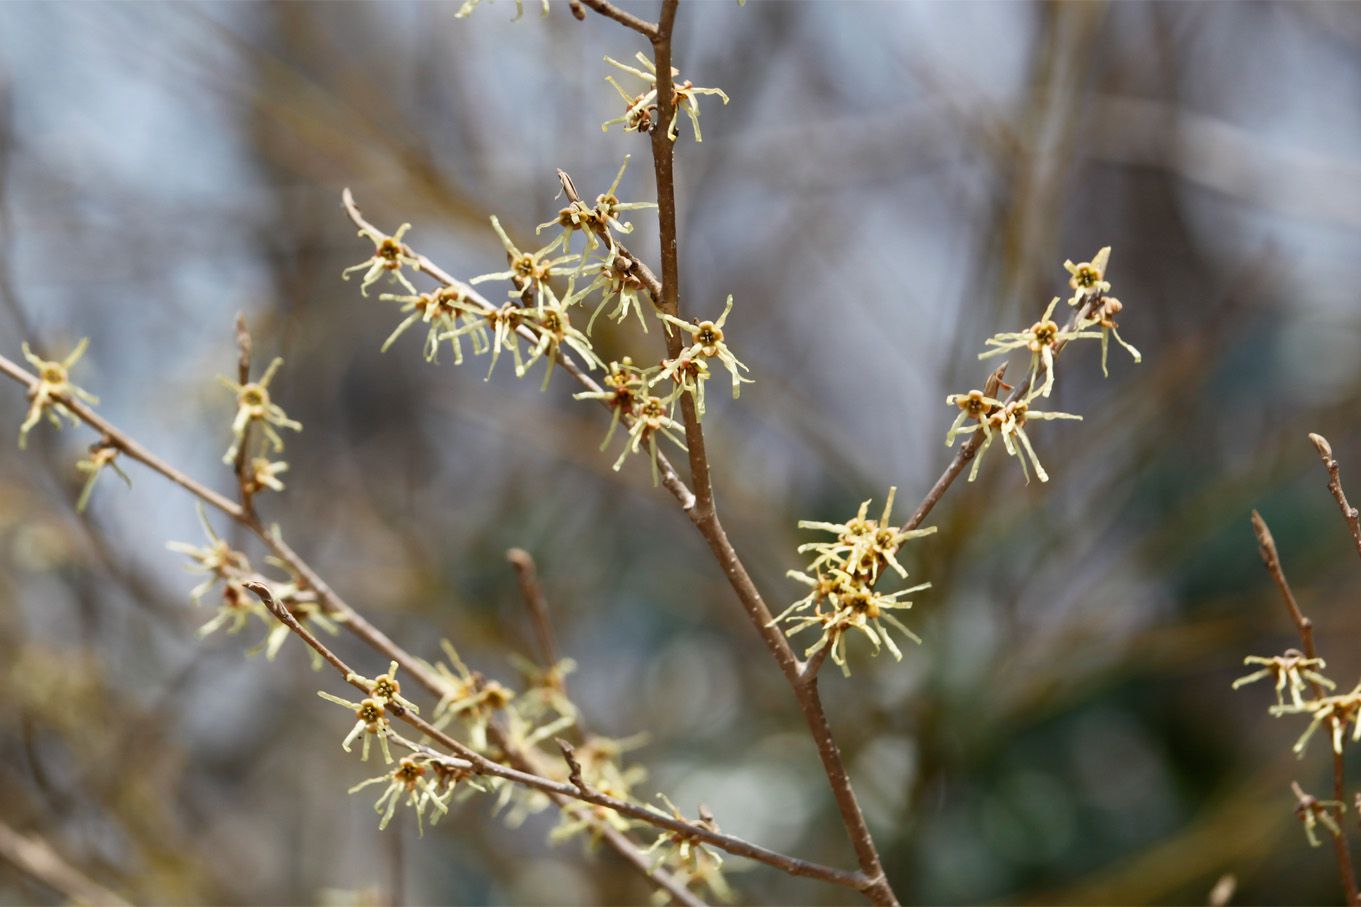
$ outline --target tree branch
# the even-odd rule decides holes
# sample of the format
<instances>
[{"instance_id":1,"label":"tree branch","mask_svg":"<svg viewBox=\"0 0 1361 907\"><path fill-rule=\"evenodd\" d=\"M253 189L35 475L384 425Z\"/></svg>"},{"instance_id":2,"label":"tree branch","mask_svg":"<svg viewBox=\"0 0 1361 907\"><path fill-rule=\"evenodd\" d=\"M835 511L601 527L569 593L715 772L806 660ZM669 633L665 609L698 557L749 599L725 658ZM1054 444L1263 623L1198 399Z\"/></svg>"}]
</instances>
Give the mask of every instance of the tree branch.
<instances>
[{"instance_id":1,"label":"tree branch","mask_svg":"<svg viewBox=\"0 0 1361 907\"><path fill-rule=\"evenodd\" d=\"M658 26L633 15L604 0L578 0L583 4L599 14L614 20L639 33L650 40L654 40L658 32Z\"/></svg>"},{"instance_id":2,"label":"tree branch","mask_svg":"<svg viewBox=\"0 0 1361 907\"><path fill-rule=\"evenodd\" d=\"M1274 539L1265 521L1257 511L1252 510L1251 520L1263 563L1277 586L1290 617L1298 632L1305 657L1310 659L1317 658L1311 621L1303 614L1283 571ZM1353 905L1361 904L1351 860L1343 807L1336 807L1338 833L1332 835L1337 866L1348 904ZM1346 799L1344 765L1342 754L1333 749L1333 799L1343 804ZM1323 698L1326 694L1320 684L1312 681L1316 697Z\"/></svg>"},{"instance_id":3,"label":"tree branch","mask_svg":"<svg viewBox=\"0 0 1361 907\"><path fill-rule=\"evenodd\" d=\"M1332 457L1331 444L1321 435L1310 432L1309 437L1319 454L1325 469L1329 476L1328 488L1337 502L1343 516L1347 523L1359 556L1361 554L1361 515L1356 508L1350 505L1341 484L1339 463Z\"/></svg>"}]
</instances>

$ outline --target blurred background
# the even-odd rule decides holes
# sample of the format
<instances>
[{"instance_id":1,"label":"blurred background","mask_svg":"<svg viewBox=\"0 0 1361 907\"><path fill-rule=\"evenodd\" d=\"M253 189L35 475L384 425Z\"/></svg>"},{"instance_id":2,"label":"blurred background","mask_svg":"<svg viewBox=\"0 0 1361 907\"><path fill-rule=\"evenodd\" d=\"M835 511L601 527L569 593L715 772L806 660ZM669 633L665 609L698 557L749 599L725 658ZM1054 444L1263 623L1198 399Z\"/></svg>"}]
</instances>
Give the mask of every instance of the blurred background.
<instances>
[{"instance_id":1,"label":"blurred background","mask_svg":"<svg viewBox=\"0 0 1361 907\"><path fill-rule=\"evenodd\" d=\"M1325 433L1361 498L1361 6L1353 4L996 4L769 2L684 4L675 41L683 77L728 91L731 105L703 101L704 142L678 144L683 308L712 316L735 294L728 336L757 379L735 403L715 384L707 423L719 505L736 544L773 607L803 594L783 573L799 564L797 519L841 520L894 484L906 514L947 463L945 395L981 384L983 338L1029 325L1067 282L1061 263L1114 246L1109 273L1141 366L1113 347L1106 381L1093 343L1064 355L1051 407L1086 416L1031 431L1054 481L1024 485L1017 464L994 451L974 485L958 484L931 516L940 533L910 546L913 581L932 581L907 620L926 641L898 664L853 645L854 678L823 674L828 707L899 895L914 902L1203 903L1221 875L1237 876L1237 903L1339 903L1330 850L1310 848L1292 814L1291 779L1324 796L1330 763L1320 740L1300 762L1289 753L1301 723L1266 716L1269 688L1230 693L1244 654L1275 654L1295 641L1248 528L1251 508L1264 512L1333 675L1345 689L1361 669L1358 563L1306 431ZM591 197L633 152L620 197L653 200L646 139L598 126L620 111L601 55L627 59L643 44L607 20L500 1L456 21L456 3L6 4L0 51L0 353L17 359L22 339L53 355L93 338L75 380L103 397L99 411L172 462L224 491L232 400L214 376L234 372L233 316L246 312L260 358L285 356L275 396L307 430L288 439L288 492L260 505L333 586L390 635L430 659L447 636L476 668L507 681L532 636L504 550L519 545L535 555L586 720L606 734L649 736L630 756L688 812L707 801L725 830L826 863L853 862L799 713L698 536L638 460L612 473L601 410L572 402L567 379L514 381L511 369L423 362L418 329L380 355L397 311L339 275L369 254L338 206L347 185L380 228L413 222L408 240L459 276L495 271L505 259L486 218L495 212L517 238L556 214L557 166ZM192 499L135 465L131 492L107 476L83 518L73 512L89 431L38 427L23 455L12 444L26 401L12 384L0 399L0 821L130 900L155 903L638 903L648 891L614 855L547 843L548 814L510 831L476 798L419 841L408 813L380 834L368 797L345 792L371 772L337 746L349 724L313 691L338 688L290 641L275 662L243 654L264 632L196 641L191 579L165 541L200 541ZM854 894L730 859L733 885L748 903L855 903ZM55 903L62 896L0 862L0 902ZM600 322L596 341L607 356L656 350L657 337ZM337 648L370 675L386 666L345 638ZM642 216L631 245L655 264L655 235Z\"/></svg>"}]
</instances>

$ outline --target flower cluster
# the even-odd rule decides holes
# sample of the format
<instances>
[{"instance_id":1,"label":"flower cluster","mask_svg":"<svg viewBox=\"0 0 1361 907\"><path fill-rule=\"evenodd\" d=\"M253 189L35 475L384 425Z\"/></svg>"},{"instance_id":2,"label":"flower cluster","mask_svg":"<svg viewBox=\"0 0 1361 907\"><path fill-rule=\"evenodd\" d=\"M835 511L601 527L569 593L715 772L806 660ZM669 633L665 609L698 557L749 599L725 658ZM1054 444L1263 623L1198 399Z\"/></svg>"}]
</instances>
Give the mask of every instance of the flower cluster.
<instances>
[{"instance_id":1,"label":"flower cluster","mask_svg":"<svg viewBox=\"0 0 1361 907\"><path fill-rule=\"evenodd\" d=\"M84 355L90 341L84 337L64 360L45 360L33 353L27 343L22 344L23 356L37 371L37 381L28 392L30 407L20 428L19 445L21 449L26 447L28 433L45 414L54 426L60 427L58 416L63 416L78 425L79 421L67 406L68 401L77 400L92 404L98 403L98 398L73 384L69 377L69 370Z\"/></svg>"},{"instance_id":2,"label":"flower cluster","mask_svg":"<svg viewBox=\"0 0 1361 907\"><path fill-rule=\"evenodd\" d=\"M643 69L633 67L606 56L603 60L617 69L641 80L646 87L642 93L635 95L626 90L611 76L605 77L624 100L626 108L623 114L602 124L602 130L607 131L610 125L622 124L625 130L649 134L655 127L658 108L658 76L655 64L640 51L636 57ZM690 120L696 142L702 141L699 119L698 95L714 95L719 97L725 106L730 100L721 89L696 87L691 81L674 81L680 71L673 68L671 72L673 116L667 126L667 135L673 143L678 137L678 119L683 111Z\"/></svg>"},{"instance_id":3,"label":"flower cluster","mask_svg":"<svg viewBox=\"0 0 1361 907\"><path fill-rule=\"evenodd\" d=\"M76 463L76 469L87 476L77 503L77 512L83 512L87 506L95 485L99 477L106 468L111 469L131 488L131 478L115 462L121 450L106 437L90 446L87 456Z\"/></svg>"},{"instance_id":4,"label":"flower cluster","mask_svg":"<svg viewBox=\"0 0 1361 907\"><path fill-rule=\"evenodd\" d=\"M1322 659L1305 657L1304 653L1290 648L1282 656L1249 656L1244 659L1244 665L1261 665L1260 669L1233 682L1232 688L1236 690L1245 685L1267 678L1273 679L1278 707L1286 706L1283 695L1288 689L1293 707L1303 709L1305 705L1304 695L1308 692L1310 683L1330 690L1335 688L1335 683L1320 673L1327 666Z\"/></svg>"},{"instance_id":5,"label":"flower cluster","mask_svg":"<svg viewBox=\"0 0 1361 907\"><path fill-rule=\"evenodd\" d=\"M921 640L891 612L910 608L912 603L903 597L930 587L928 582L890 593L881 592L876 586L889 569L904 580L909 575L897 557L904 542L936 532L935 528L905 530L893 527L891 514L896 488L890 488L882 513L878 519L868 517L869 500L862 502L856 516L842 523L800 521L799 528L831 532L833 540L802 544L797 551L816 555L804 571L790 571L787 576L808 587L810 591L770 622L771 626L787 622L789 636L810 628L821 629L821 637L804 651L808 658L827 647L834 662L849 676L850 671L845 656L846 632L854 630L869 638L877 654L882 644L899 661L903 655L888 631L889 626L915 642Z\"/></svg>"},{"instance_id":6,"label":"flower cluster","mask_svg":"<svg viewBox=\"0 0 1361 907\"><path fill-rule=\"evenodd\" d=\"M464 360L463 339L470 341L474 355L489 354L488 379L504 352L513 359L516 377L524 377L540 360L547 360L542 387L547 388L555 365L566 356L587 370L605 369L604 387L590 387L575 398L596 400L611 410L611 422L601 449L605 449L621 424L627 426L628 438L613 467L618 471L630 454L649 453L654 484L660 481L659 439L669 440L684 451L683 430L674 409L688 393L700 418L706 414L706 385L712 374L711 360L717 360L731 375L733 398L737 398L750 370L732 350L725 329L734 306L731 294L717 319L684 320L669 312L656 313L668 335L683 330L683 343L676 355L644 369L625 356L607 366L597 353L590 335L602 311L621 325L632 313L645 333L648 329L644 300L657 294L655 279L620 244L617 238L634 229L623 217L630 211L657 207L653 202L621 202L618 193L628 165L627 156L611 184L588 206L565 173L560 175L569 202L554 219L538 226L539 232L556 228L559 234L539 249L528 250L514 241L496 216L489 220L508 257L506 269L472 277L467 285L457 283L401 241L408 225L389 236L359 220L360 234L374 242L375 254L346 271L365 270L364 288L388 271L411 291L407 294L382 294L381 300L399 303L402 319L383 344L384 352L415 324L425 324L424 356L434 362L444 342L451 344L456 365ZM412 267L444 284L428 292L417 292L402 273L402 267ZM497 281L510 283L500 302L482 297L474 287ZM687 84L676 86L685 108L697 117L694 95L705 91ZM258 477L265 487L274 487L277 471ZM584 329L576 306L592 307ZM584 236L583 248L574 251L576 234Z\"/></svg>"},{"instance_id":7,"label":"flower cluster","mask_svg":"<svg viewBox=\"0 0 1361 907\"><path fill-rule=\"evenodd\" d=\"M1334 800L1320 800L1304 791L1297 782L1292 782L1291 787L1297 801L1295 812L1302 824L1307 838L1312 847L1318 847L1321 843L1316 834L1316 828L1321 824L1332 836L1340 838L1343 834L1337 820L1346 809L1345 803Z\"/></svg>"},{"instance_id":8,"label":"flower cluster","mask_svg":"<svg viewBox=\"0 0 1361 907\"><path fill-rule=\"evenodd\" d=\"M1345 694L1325 695L1325 690L1335 690L1336 684L1320 672L1326 667L1322 659L1307 657L1297 650L1290 649L1280 656L1248 656L1244 664L1261 666L1258 670L1233 682L1233 689L1264 679L1273 679L1277 702L1268 709L1271 716L1306 715L1311 720L1292 748L1302 758L1310 738L1322 727L1328 727L1333 752L1341 755L1348 735L1353 742L1361 741L1361 683Z\"/></svg>"},{"instance_id":9,"label":"flower cluster","mask_svg":"<svg viewBox=\"0 0 1361 907\"><path fill-rule=\"evenodd\" d=\"M1007 453L1019 461L1028 484L1031 466L1042 483L1050 478L1039 461L1025 427L1029 420L1081 420L1080 416L1056 411L1040 411L1030 408L1037 398L1050 398L1055 382L1055 358L1063 347L1074 340L1095 339L1101 341L1103 374L1107 374L1107 351L1110 336L1127 349L1136 363L1141 361L1140 352L1120 338L1114 318L1123 308L1119 301L1106 295L1111 286L1105 277L1111 247L1104 247L1089 261L1074 264L1071 260L1064 262L1074 294L1068 301L1076 310L1066 326L1061 326L1052 318L1061 298L1053 297L1038 321L1022 331L998 333L984 342L988 349L978 355L982 359L1023 350L1030 354L1029 373L1021 388L1004 400L980 389L947 396L946 404L958 407L959 413L946 434L945 445L952 446L960 435L981 433L968 479L975 480L984 454L999 435ZM1000 384L1000 390L1015 390L1008 385Z\"/></svg>"}]
</instances>

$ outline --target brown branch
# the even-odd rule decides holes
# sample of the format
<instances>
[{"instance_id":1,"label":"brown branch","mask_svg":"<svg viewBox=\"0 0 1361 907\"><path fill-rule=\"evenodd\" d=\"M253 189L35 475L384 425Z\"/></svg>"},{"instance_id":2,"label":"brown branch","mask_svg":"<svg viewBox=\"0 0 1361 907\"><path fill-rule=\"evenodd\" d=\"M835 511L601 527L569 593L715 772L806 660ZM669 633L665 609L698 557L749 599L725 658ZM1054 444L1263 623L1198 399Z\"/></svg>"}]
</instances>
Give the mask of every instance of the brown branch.
<instances>
[{"instance_id":1,"label":"brown branch","mask_svg":"<svg viewBox=\"0 0 1361 907\"><path fill-rule=\"evenodd\" d=\"M233 464L233 471L236 476L240 491L240 497L243 510L248 513L253 512L252 497L254 489L249 479L247 453L253 424L248 424L238 445L237 455ZM244 313L238 311L235 324L236 340L238 348L238 383L244 385L250 383L250 375L253 345L247 326Z\"/></svg>"},{"instance_id":2,"label":"brown branch","mask_svg":"<svg viewBox=\"0 0 1361 907\"><path fill-rule=\"evenodd\" d=\"M547 603L537 576L536 565L531 555L523 549L514 548L507 550L507 559L514 567L521 593L531 617L531 621L539 651L540 664L546 670L552 670L559 660L555 636L549 615Z\"/></svg>"},{"instance_id":3,"label":"brown branch","mask_svg":"<svg viewBox=\"0 0 1361 907\"><path fill-rule=\"evenodd\" d=\"M580 2L599 14L614 20L639 33L651 40L655 40L658 33L658 25L648 22L625 11L604 0L580 0Z\"/></svg>"},{"instance_id":4,"label":"brown branch","mask_svg":"<svg viewBox=\"0 0 1361 907\"><path fill-rule=\"evenodd\" d=\"M1284 573L1274 539L1265 521L1257 511L1253 510L1251 516L1253 531L1258 541L1260 554L1266 569L1277 586L1290 618L1295 625L1306 658L1317 658L1312 623L1302 612ZM1351 860L1342 807L1336 807L1339 833L1333 836L1335 857L1348 905L1361 904ZM1343 804L1346 798L1343 755L1333 749L1333 799ZM1320 684L1312 682L1317 697L1322 698L1326 695Z\"/></svg>"},{"instance_id":5,"label":"brown branch","mask_svg":"<svg viewBox=\"0 0 1361 907\"><path fill-rule=\"evenodd\" d=\"M714 832L700 825L676 819L602 793L583 784L578 786L507 766L489 759L435 727L417 715L395 703L387 703L386 708L394 716L468 762L478 774L499 778L547 793L608 808L624 816L641 821L661 829L688 835L731 853L766 863L793 875L815 878L863 890L867 884L860 873L851 873L784 855L728 835ZM370 690L361 677L275 600L267 586L252 582L244 585L258 596L275 617L282 622L342 675L349 684L368 694Z\"/></svg>"},{"instance_id":6,"label":"brown branch","mask_svg":"<svg viewBox=\"0 0 1361 907\"><path fill-rule=\"evenodd\" d=\"M771 626L772 616L725 531L715 510L709 465L703 432L692 395L682 395L681 400L694 501L681 504L704 538L752 623L785 677L797 701L813 739L846 832L856 854L864 883L860 888L874 904L895 904L896 898L882 868L879 856L823 710L815 676L804 677L804 668L779 628ZM672 69L672 34L679 0L664 0L655 33L650 35L658 81L657 118L650 136L657 196L661 267L661 299L656 301L661 312L680 318L680 277L673 144L667 128L676 111L670 84ZM680 333L671 331L665 333L668 357L677 358L683 349Z\"/></svg>"},{"instance_id":7,"label":"brown branch","mask_svg":"<svg viewBox=\"0 0 1361 907\"><path fill-rule=\"evenodd\" d=\"M1310 432L1309 437L1317 450L1329 477L1328 488L1337 502L1343 516L1347 523L1359 556L1361 554L1361 515L1356 508L1350 505L1341 484L1339 463L1333 458L1331 444L1321 435Z\"/></svg>"}]
</instances>

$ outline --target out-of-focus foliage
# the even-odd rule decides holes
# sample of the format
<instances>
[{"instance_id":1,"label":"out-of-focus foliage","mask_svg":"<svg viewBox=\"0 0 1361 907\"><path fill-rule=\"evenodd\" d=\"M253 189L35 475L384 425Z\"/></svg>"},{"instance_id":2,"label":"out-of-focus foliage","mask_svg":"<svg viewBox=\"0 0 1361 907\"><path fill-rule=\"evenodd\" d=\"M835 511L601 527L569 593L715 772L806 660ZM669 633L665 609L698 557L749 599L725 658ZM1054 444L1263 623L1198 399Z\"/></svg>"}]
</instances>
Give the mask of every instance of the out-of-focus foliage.
<instances>
[{"instance_id":1,"label":"out-of-focus foliage","mask_svg":"<svg viewBox=\"0 0 1361 907\"><path fill-rule=\"evenodd\" d=\"M1305 433L1320 431L1361 484L1361 8L1348 4L894 4L749 2L684 5L675 38L681 70L733 99L704 109L704 143L678 146L685 311L714 315L736 293L732 327L757 380L737 403L713 393L709 434L719 505L768 599L793 601L798 518L839 519L891 483L915 502L945 463L946 393L981 382L981 339L1032 321L1068 277L1058 264L1111 243L1124 335L1145 354L1140 368L1113 354L1110 381L1060 381L1053 408L1088 414L1084 423L1034 434L1053 482L1028 486L1003 462L948 495L908 569L933 583L912 612L924 646L822 679L830 711L899 894L916 902L1199 903L1222 873L1236 873L1242 902L1326 902L1339 897L1327 850L1310 850L1291 813L1290 779L1322 791L1325 763L1291 758L1292 730L1228 687L1245 654L1284 649L1291 636L1247 528L1250 507L1266 514L1335 678L1358 672L1357 564ZM91 336L82 384L103 397L102 412L175 463L222 486L232 406L213 378L234 368L232 316L244 308L261 357L289 358L274 393L308 430L289 442L289 490L265 512L349 600L424 658L448 636L480 671L503 676L530 634L503 551L518 544L538 558L580 704L603 733L650 733L637 757L679 804L711 803L724 830L827 862L849 862L832 804L792 701L692 528L649 483L645 462L616 474L596 448L604 423L559 377L548 390L424 362L416 335L379 354L396 311L338 278L358 248L337 199L348 184L379 224L412 221L421 248L455 274L485 273L503 262L487 213L520 235L555 214L556 166L585 188L604 185L645 139L598 126L619 111L600 57L630 58L640 42L611 21L488 4L459 22L453 4L8 4L0 40L0 346L11 357L26 337L49 353ZM338 750L339 725L297 645L271 663L241 654L256 638L195 639L188 579L164 541L196 537L193 502L146 473L101 486L83 519L73 513L85 434L35 429L26 454L0 444L0 822L43 838L92 877L135 901L301 903L401 898L430 903L635 903L645 890L614 858L544 844L547 815L508 831L475 799L419 842L399 821L380 834L365 799L345 796L365 771ZM849 902L854 894L753 868L732 878L753 900ZM46 901L54 896L0 863L0 901ZM21 391L0 388L0 425L9 440L26 411ZM632 167L620 195L651 199L647 167ZM1070 376L1099 369L1094 346L1063 360ZM344 641L343 655L376 674L380 660ZM642 226L629 245L652 252L656 237Z\"/></svg>"}]
</instances>

